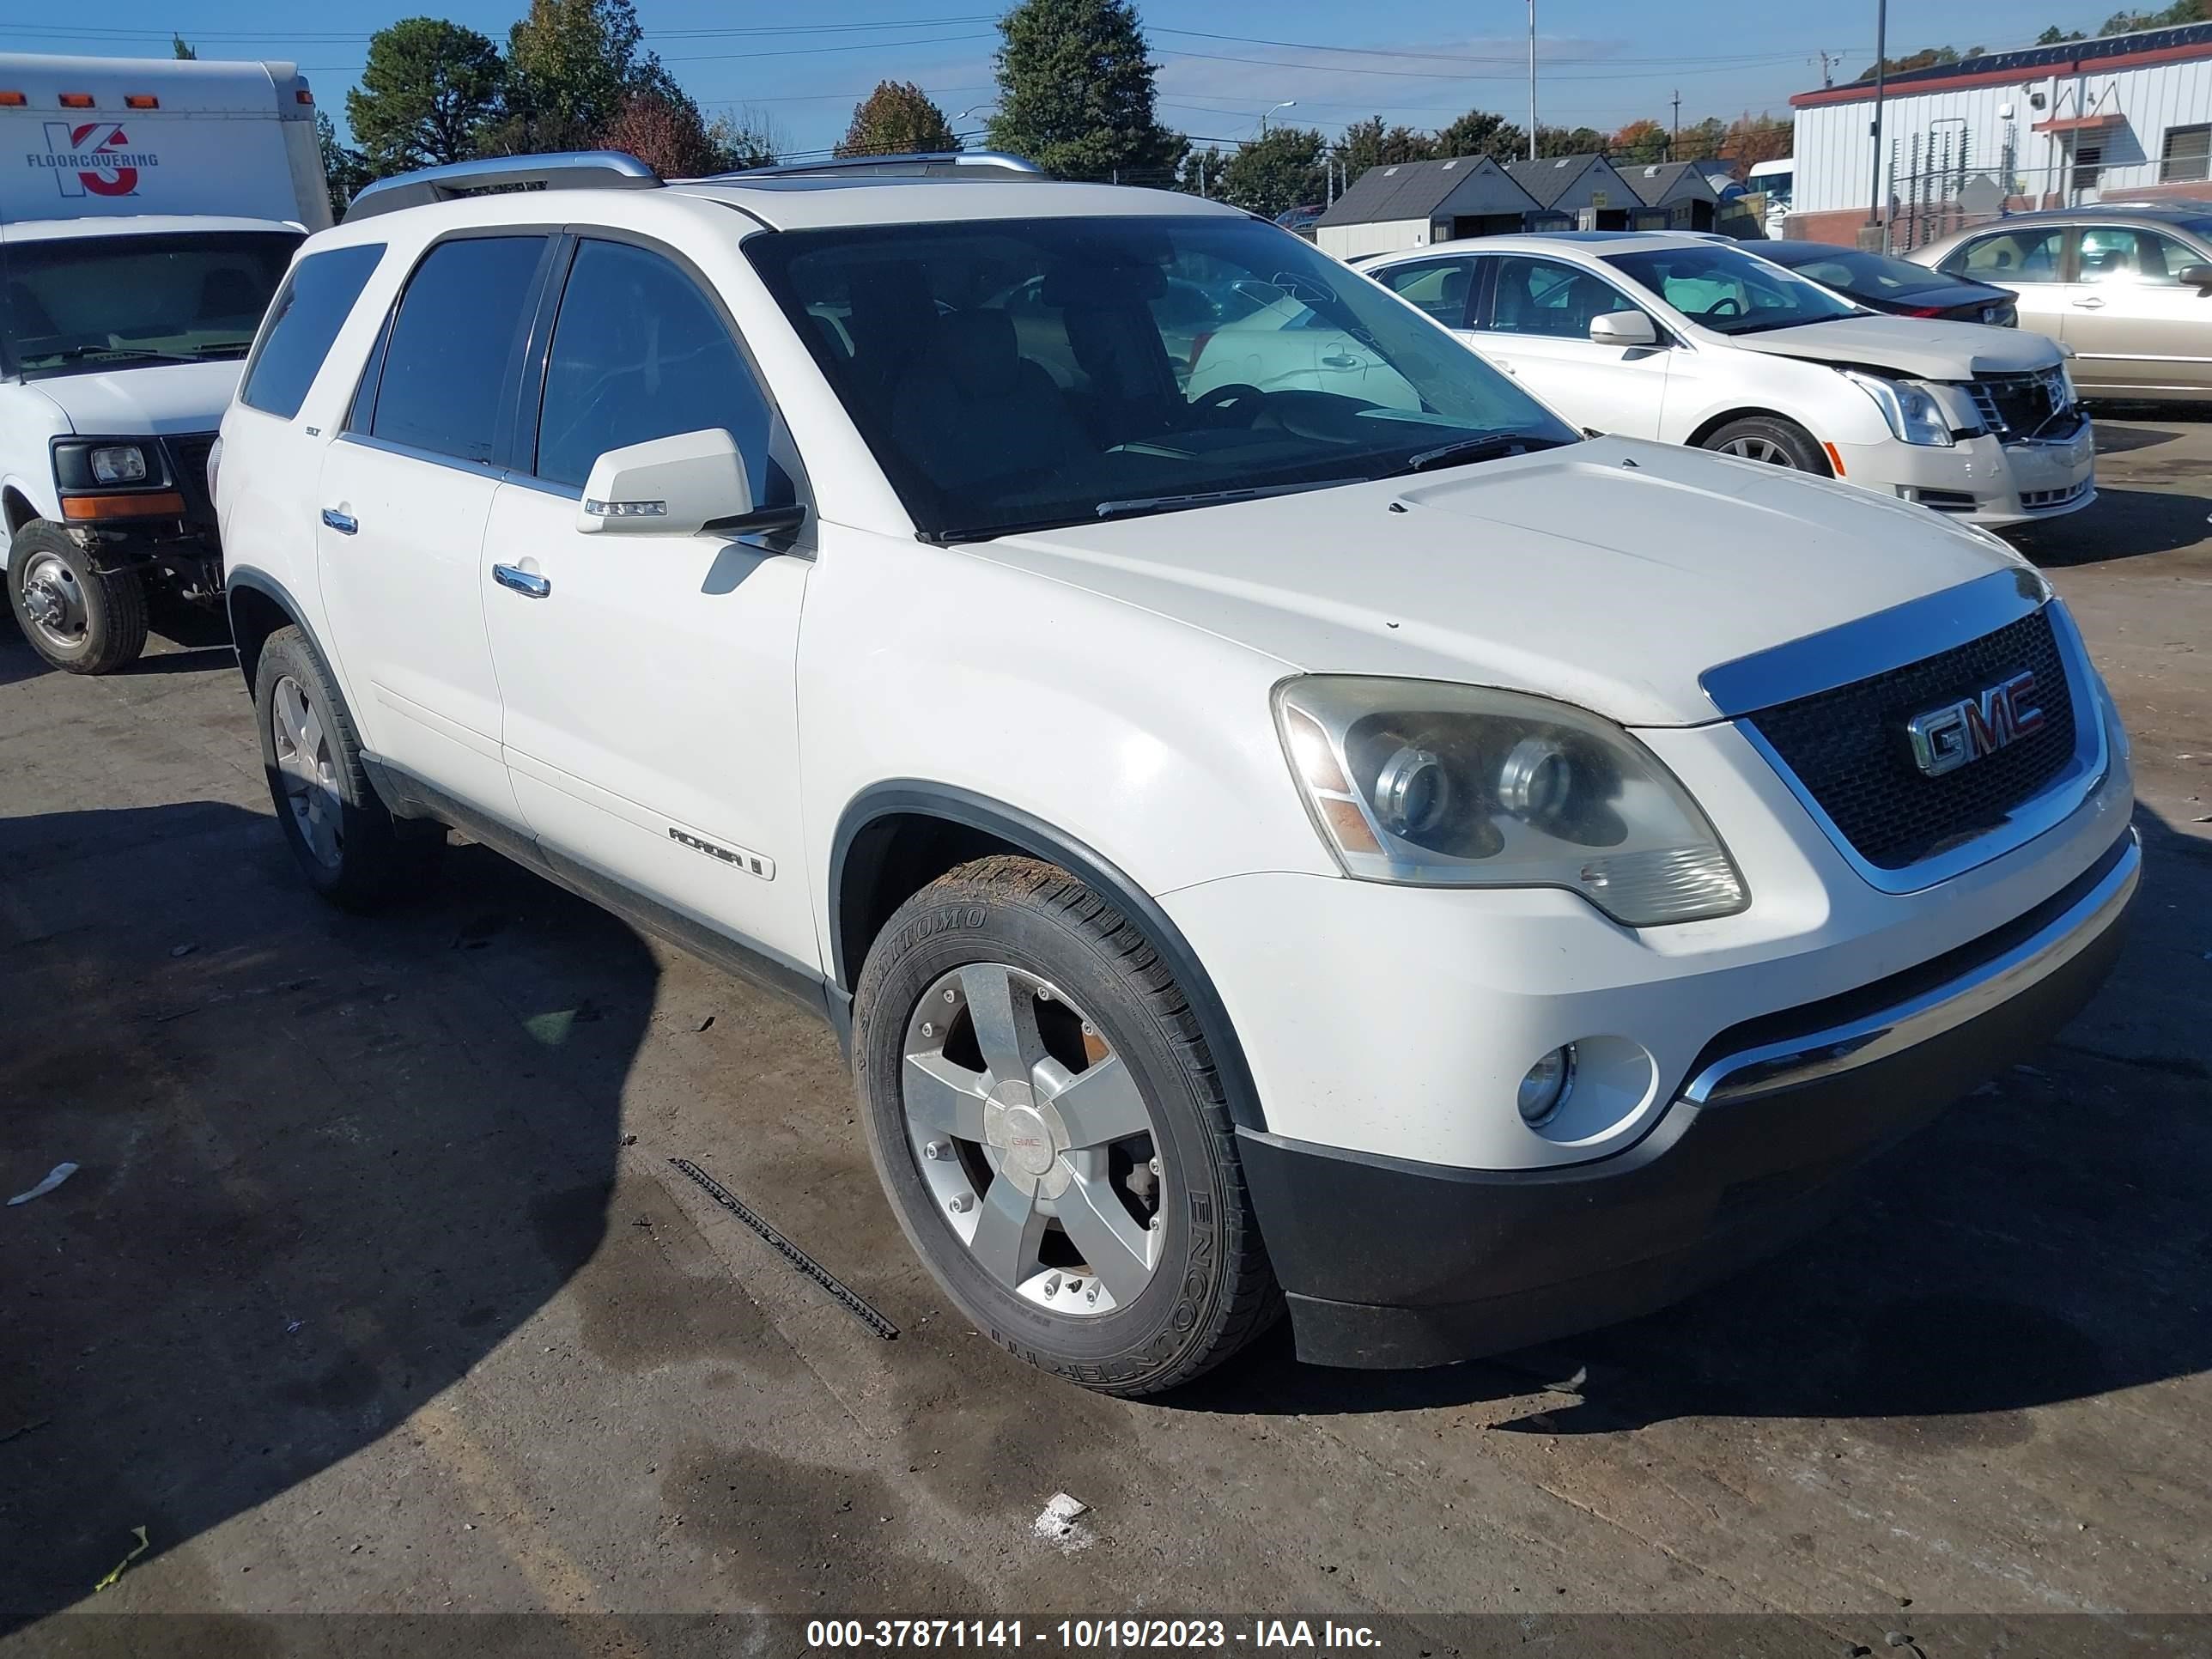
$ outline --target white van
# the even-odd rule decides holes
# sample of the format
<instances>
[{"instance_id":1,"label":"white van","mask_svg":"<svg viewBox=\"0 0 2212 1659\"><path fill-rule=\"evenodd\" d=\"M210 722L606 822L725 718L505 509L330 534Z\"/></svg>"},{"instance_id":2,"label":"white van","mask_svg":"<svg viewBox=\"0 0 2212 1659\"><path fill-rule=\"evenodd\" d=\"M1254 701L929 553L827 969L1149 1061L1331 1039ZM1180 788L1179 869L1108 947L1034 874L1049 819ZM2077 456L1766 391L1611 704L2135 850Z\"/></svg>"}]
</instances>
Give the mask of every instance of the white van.
<instances>
[{"instance_id":1,"label":"white van","mask_svg":"<svg viewBox=\"0 0 2212 1659\"><path fill-rule=\"evenodd\" d=\"M331 222L310 91L293 64L0 55L0 501L8 538L0 550L11 607L33 649L58 669L105 673L136 659L145 640L147 585L157 582L189 599L218 599L222 580L207 478L207 464L246 349L302 235Z\"/></svg>"}]
</instances>

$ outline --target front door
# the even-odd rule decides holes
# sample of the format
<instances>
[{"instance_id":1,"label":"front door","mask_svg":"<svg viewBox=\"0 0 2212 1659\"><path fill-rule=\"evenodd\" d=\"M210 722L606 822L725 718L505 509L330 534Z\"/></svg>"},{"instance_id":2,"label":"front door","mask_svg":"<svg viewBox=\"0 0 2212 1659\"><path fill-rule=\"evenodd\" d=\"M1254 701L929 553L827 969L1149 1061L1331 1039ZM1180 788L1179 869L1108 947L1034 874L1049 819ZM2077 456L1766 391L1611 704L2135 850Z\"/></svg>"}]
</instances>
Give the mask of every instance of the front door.
<instances>
[{"instance_id":1,"label":"front door","mask_svg":"<svg viewBox=\"0 0 2212 1659\"><path fill-rule=\"evenodd\" d=\"M696 429L725 428L739 446L758 501L792 501L789 475L771 459L776 419L723 313L684 268L663 252L625 242L586 239L577 243L551 338L531 465L496 493L477 574L504 703L506 763L528 825L545 848L816 977L819 962L799 817L795 654L809 558L714 532L683 537L580 532L577 526L581 489L598 456L610 450Z\"/></svg>"},{"instance_id":2,"label":"front door","mask_svg":"<svg viewBox=\"0 0 2212 1659\"><path fill-rule=\"evenodd\" d=\"M318 546L323 599L360 707L354 711L370 752L482 811L512 823L519 817L500 749L501 699L488 643L477 571L496 489L500 414L510 396L548 239L541 235L465 237L434 244L408 280L340 435L325 447L321 462Z\"/></svg>"},{"instance_id":3,"label":"front door","mask_svg":"<svg viewBox=\"0 0 2212 1659\"><path fill-rule=\"evenodd\" d=\"M2068 288L2063 338L2075 354L2073 368L2077 385L2094 385L2149 397L2212 389L2212 298L2179 282L2181 269L2208 262L2205 257L2169 234L2140 227L2088 225L2078 230L2075 283Z\"/></svg>"},{"instance_id":4,"label":"front door","mask_svg":"<svg viewBox=\"0 0 2212 1659\"><path fill-rule=\"evenodd\" d=\"M1589 325L1598 315L1640 309L1626 293L1596 273L1565 262L1521 254L1490 256L1496 273L1468 338L1483 355L1516 375L1529 391L1577 425L1607 434L1658 439L1671 352L1665 346L1626 347L1591 341ZM1664 325L1651 319L1660 339L1668 337Z\"/></svg>"},{"instance_id":5,"label":"front door","mask_svg":"<svg viewBox=\"0 0 2212 1659\"><path fill-rule=\"evenodd\" d=\"M2047 225L1995 231L1970 240L1943 258L1940 267L1945 273L2008 289L2017 296L2019 326L2059 342L2063 337L2069 290L2063 278L2064 226Z\"/></svg>"}]
</instances>

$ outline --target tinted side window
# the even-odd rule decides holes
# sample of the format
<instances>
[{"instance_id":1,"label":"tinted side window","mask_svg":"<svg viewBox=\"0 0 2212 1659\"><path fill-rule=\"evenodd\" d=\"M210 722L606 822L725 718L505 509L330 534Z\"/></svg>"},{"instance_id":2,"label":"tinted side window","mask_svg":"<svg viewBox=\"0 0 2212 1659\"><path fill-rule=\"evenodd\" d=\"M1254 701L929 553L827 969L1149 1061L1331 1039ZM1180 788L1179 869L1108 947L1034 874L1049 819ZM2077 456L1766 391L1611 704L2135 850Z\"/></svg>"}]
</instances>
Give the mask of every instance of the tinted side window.
<instances>
[{"instance_id":1,"label":"tinted side window","mask_svg":"<svg viewBox=\"0 0 2212 1659\"><path fill-rule=\"evenodd\" d=\"M389 441L480 463L494 459L500 410L511 386L509 366L519 347L532 287L545 239L534 236L466 238L435 246L414 271L393 319L369 428L373 435Z\"/></svg>"},{"instance_id":2,"label":"tinted side window","mask_svg":"<svg viewBox=\"0 0 2212 1659\"><path fill-rule=\"evenodd\" d=\"M382 244L342 247L300 260L271 307L270 319L240 393L240 402L287 420L295 416L346 318L386 250Z\"/></svg>"},{"instance_id":3,"label":"tinted side window","mask_svg":"<svg viewBox=\"0 0 2212 1659\"><path fill-rule=\"evenodd\" d=\"M1376 273L1378 281L1450 328L1466 326L1466 313L1474 266L1469 259L1449 259L1400 264Z\"/></svg>"},{"instance_id":4,"label":"tinted side window","mask_svg":"<svg viewBox=\"0 0 2212 1659\"><path fill-rule=\"evenodd\" d=\"M1943 261L1942 270L1972 279L2010 286L2058 282L2063 228L2041 230L2027 229L1978 238Z\"/></svg>"},{"instance_id":5,"label":"tinted side window","mask_svg":"<svg viewBox=\"0 0 2212 1659\"><path fill-rule=\"evenodd\" d=\"M694 430L720 428L731 433L757 493L765 488L769 408L717 311L684 270L658 254L622 244L586 240L577 249L553 335L538 432L536 472L547 481L580 488L599 455L613 449Z\"/></svg>"}]
</instances>

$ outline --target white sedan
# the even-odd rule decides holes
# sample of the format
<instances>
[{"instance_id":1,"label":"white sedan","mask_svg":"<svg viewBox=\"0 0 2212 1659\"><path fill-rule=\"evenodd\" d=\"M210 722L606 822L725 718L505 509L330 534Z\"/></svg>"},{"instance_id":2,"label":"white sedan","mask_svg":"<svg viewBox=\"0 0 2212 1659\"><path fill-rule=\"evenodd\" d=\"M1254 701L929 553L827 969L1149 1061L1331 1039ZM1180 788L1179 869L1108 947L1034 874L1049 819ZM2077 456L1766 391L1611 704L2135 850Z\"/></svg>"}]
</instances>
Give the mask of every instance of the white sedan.
<instances>
[{"instance_id":1,"label":"white sedan","mask_svg":"<svg viewBox=\"0 0 2212 1659\"><path fill-rule=\"evenodd\" d=\"M1577 424L1593 430L1684 443L1846 481L1986 526L2015 525L2075 512L2094 499L2094 442L2056 346L2024 331L1880 316L1733 246L1681 234L1568 233L1448 242L1362 263L1360 270L1431 316ZM1235 380L1279 386L1314 360L1277 307L1212 335L1191 374L1191 392ZM1373 354L1336 338L1328 347L1334 384L1364 378L1376 403L1403 403L1383 375L1352 368Z\"/></svg>"}]
</instances>

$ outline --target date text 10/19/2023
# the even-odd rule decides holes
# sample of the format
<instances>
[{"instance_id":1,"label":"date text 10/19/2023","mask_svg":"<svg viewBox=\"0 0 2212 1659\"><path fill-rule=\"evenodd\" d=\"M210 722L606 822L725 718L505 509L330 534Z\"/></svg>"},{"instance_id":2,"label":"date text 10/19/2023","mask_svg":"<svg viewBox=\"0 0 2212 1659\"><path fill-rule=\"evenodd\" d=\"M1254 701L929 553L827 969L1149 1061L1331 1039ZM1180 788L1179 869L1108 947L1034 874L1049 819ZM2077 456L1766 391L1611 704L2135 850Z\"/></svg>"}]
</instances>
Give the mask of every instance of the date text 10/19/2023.
<instances>
[{"instance_id":1,"label":"date text 10/19/2023","mask_svg":"<svg viewBox=\"0 0 2212 1659\"><path fill-rule=\"evenodd\" d=\"M1149 1619L1063 1620L1042 1624L1014 1620L910 1619L810 1620L805 1630L809 1650L902 1648L1017 1650L1031 1645L1070 1651L1197 1649L1299 1650L1374 1650L1382 1647L1381 1637L1367 1626L1322 1620L1260 1619L1243 1621Z\"/></svg>"}]
</instances>

